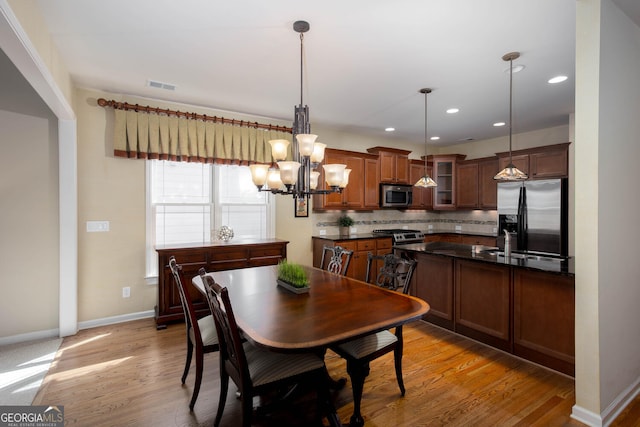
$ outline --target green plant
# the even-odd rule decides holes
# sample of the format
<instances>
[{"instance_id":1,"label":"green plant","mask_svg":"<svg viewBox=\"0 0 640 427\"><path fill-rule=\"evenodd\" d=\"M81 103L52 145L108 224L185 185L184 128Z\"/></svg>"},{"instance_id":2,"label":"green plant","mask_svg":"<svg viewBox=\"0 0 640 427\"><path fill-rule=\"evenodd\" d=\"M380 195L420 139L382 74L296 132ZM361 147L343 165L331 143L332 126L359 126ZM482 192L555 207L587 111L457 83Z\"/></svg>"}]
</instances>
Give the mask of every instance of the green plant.
<instances>
[{"instance_id":1,"label":"green plant","mask_svg":"<svg viewBox=\"0 0 640 427\"><path fill-rule=\"evenodd\" d=\"M278 279L288 283L298 288L308 286L308 279L306 273L304 269L301 265L293 263L288 263L286 259L279 262L278 267Z\"/></svg>"},{"instance_id":2,"label":"green plant","mask_svg":"<svg viewBox=\"0 0 640 427\"><path fill-rule=\"evenodd\" d=\"M339 217L337 223L338 221L338 225L342 227L350 227L354 224L354 220L350 217L346 215L342 215L344 216Z\"/></svg>"}]
</instances>

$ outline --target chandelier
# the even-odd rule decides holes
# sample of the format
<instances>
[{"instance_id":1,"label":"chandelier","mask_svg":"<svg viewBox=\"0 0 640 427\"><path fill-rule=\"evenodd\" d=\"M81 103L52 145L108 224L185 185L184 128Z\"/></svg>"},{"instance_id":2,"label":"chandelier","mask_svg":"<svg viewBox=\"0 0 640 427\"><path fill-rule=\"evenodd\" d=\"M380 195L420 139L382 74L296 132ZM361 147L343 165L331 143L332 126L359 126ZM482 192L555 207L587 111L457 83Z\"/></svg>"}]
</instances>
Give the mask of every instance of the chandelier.
<instances>
[{"instance_id":1,"label":"chandelier","mask_svg":"<svg viewBox=\"0 0 640 427\"><path fill-rule=\"evenodd\" d=\"M520 57L520 52L511 52L506 54L501 58L505 61L509 61L510 65L509 72L510 77L509 102L509 162L507 166L497 174L494 176L494 180L503 181L522 181L528 179L528 175L517 168L512 161L512 118L513 84L513 60Z\"/></svg>"},{"instance_id":2,"label":"chandelier","mask_svg":"<svg viewBox=\"0 0 640 427\"><path fill-rule=\"evenodd\" d=\"M340 192L347 186L350 170L343 164L323 164L325 178L328 188L324 190L317 189L320 172L314 171L324 159L325 144L316 141L317 135L310 134L309 111L308 106L303 104L303 47L304 33L308 31L310 27L307 21L296 21L293 25L293 30L300 34L300 104L295 106L292 130L292 161L286 161L289 141L284 139L270 140L273 158L277 163L277 170L265 164L258 164L250 165L252 179L259 191L268 191L274 194L284 194L291 195L295 198L307 198L313 194L324 194Z\"/></svg>"}]
</instances>

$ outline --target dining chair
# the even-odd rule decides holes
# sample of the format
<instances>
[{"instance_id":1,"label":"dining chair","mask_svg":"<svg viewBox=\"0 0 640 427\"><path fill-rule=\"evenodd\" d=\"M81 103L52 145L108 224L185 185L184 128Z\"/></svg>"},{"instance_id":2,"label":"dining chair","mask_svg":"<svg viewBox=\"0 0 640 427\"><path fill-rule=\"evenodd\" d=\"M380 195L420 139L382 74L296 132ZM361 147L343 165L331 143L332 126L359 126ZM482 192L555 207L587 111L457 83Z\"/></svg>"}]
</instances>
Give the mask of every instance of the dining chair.
<instances>
[{"instance_id":1,"label":"dining chair","mask_svg":"<svg viewBox=\"0 0 640 427\"><path fill-rule=\"evenodd\" d=\"M183 277L182 268L176 261L173 255L168 262L179 294L184 313L187 335L187 352L185 366L181 381L184 386L189 371L193 355L195 351L196 371L196 376L191 400L189 404L190 409L192 412L199 393L203 374L204 354L219 351L219 342L214 322L212 315L208 315L200 319L198 319L190 297L183 284Z\"/></svg>"},{"instance_id":2,"label":"dining chair","mask_svg":"<svg viewBox=\"0 0 640 427\"><path fill-rule=\"evenodd\" d=\"M324 245L320 267L332 273L344 276L346 274L353 252L352 250L347 250L340 246L330 246ZM328 254L329 256L327 264L325 266L325 260Z\"/></svg>"},{"instance_id":3,"label":"dining chair","mask_svg":"<svg viewBox=\"0 0 640 427\"><path fill-rule=\"evenodd\" d=\"M240 424L247 427L251 425L253 406L253 397L264 393L269 390L280 390L284 387L300 384L313 385L317 393L320 414L325 410L331 425L341 425L330 400L329 389L329 376L322 357L315 353L276 353L256 346L247 341L243 341L237 324L227 288L216 283L211 276L202 273L201 277L206 291L206 295L220 339L220 392L218 408L213 426L219 426L224 410L230 377L238 387L242 410L242 420Z\"/></svg>"},{"instance_id":4,"label":"dining chair","mask_svg":"<svg viewBox=\"0 0 640 427\"><path fill-rule=\"evenodd\" d=\"M331 347L333 351L345 359L347 363L347 371L351 379L354 404L354 412L351 418L351 425L363 425L363 420L360 411L364 382L370 371L370 362L392 351L394 352L394 359L396 378L401 392L401 396L405 396L405 389L402 373L402 362L403 348L402 325L396 327L394 333L386 330L371 334ZM407 260L394 254L390 254L382 256L375 256L369 253L368 259L367 282L369 278L369 272L372 262L380 257L384 263L376 277L376 284L381 287L394 289L399 288L402 293L408 293L412 276L416 266L416 260Z\"/></svg>"},{"instance_id":5,"label":"dining chair","mask_svg":"<svg viewBox=\"0 0 640 427\"><path fill-rule=\"evenodd\" d=\"M367 255L367 267L365 281L370 284L371 274L375 267L381 263L382 265L375 274L375 279L372 283L378 286L393 290L397 290L400 286L402 294L408 294L412 276L417 264L415 260L410 260L397 255L393 253L382 255L375 255L370 252Z\"/></svg>"}]
</instances>

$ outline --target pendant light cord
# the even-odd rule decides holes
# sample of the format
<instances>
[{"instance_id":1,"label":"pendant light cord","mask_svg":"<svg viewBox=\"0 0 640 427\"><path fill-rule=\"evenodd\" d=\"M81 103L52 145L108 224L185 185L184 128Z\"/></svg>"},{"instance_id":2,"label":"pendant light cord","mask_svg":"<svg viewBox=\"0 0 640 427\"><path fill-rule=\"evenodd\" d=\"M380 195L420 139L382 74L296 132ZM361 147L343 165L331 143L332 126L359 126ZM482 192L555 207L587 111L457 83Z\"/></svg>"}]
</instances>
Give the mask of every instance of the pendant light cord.
<instances>
[{"instance_id":1,"label":"pendant light cord","mask_svg":"<svg viewBox=\"0 0 640 427\"><path fill-rule=\"evenodd\" d=\"M303 104L303 45L304 33L301 32L300 35L300 105L302 108Z\"/></svg>"},{"instance_id":2,"label":"pendant light cord","mask_svg":"<svg viewBox=\"0 0 640 427\"><path fill-rule=\"evenodd\" d=\"M511 165L513 164L512 159L512 114L513 84L513 65L512 67L513 58L510 58L510 85L509 94L510 98L509 103L509 153L510 157L509 164Z\"/></svg>"}]
</instances>

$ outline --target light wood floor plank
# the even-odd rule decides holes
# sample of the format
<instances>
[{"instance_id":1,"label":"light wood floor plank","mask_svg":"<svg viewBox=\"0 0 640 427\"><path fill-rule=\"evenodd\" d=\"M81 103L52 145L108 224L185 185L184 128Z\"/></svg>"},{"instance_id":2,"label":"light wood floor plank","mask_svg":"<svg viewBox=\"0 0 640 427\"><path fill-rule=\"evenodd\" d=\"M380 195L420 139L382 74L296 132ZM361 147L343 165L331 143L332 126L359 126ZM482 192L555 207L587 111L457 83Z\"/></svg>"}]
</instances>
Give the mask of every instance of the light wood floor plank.
<instances>
[{"instance_id":1,"label":"light wood floor plank","mask_svg":"<svg viewBox=\"0 0 640 427\"><path fill-rule=\"evenodd\" d=\"M538 366L423 322L416 322L405 327L405 344L403 366L406 396L401 398L395 377L392 353L371 362L371 374L366 380L362 406L366 427L411 426L583 426L569 417L575 400L573 379ZM205 354L205 371L201 391L193 413L189 412L188 406L194 379L194 364L184 387L180 383L186 349L184 324L171 325L168 329L157 331L152 318L86 330L65 339L34 401L38 405L64 405L66 426L209 426L213 423L219 394L217 353ZM308 425L309 413L315 411L313 398L303 398L286 410L255 420L255 426ZM222 422L223 426L237 426L240 416L240 405L235 396L235 386L231 385ZM333 394L340 419L347 423L353 409L349 382L344 389ZM634 403L613 425L617 427L639 426L640 403ZM327 352L326 365L334 378L347 377L345 362L332 352Z\"/></svg>"}]
</instances>

